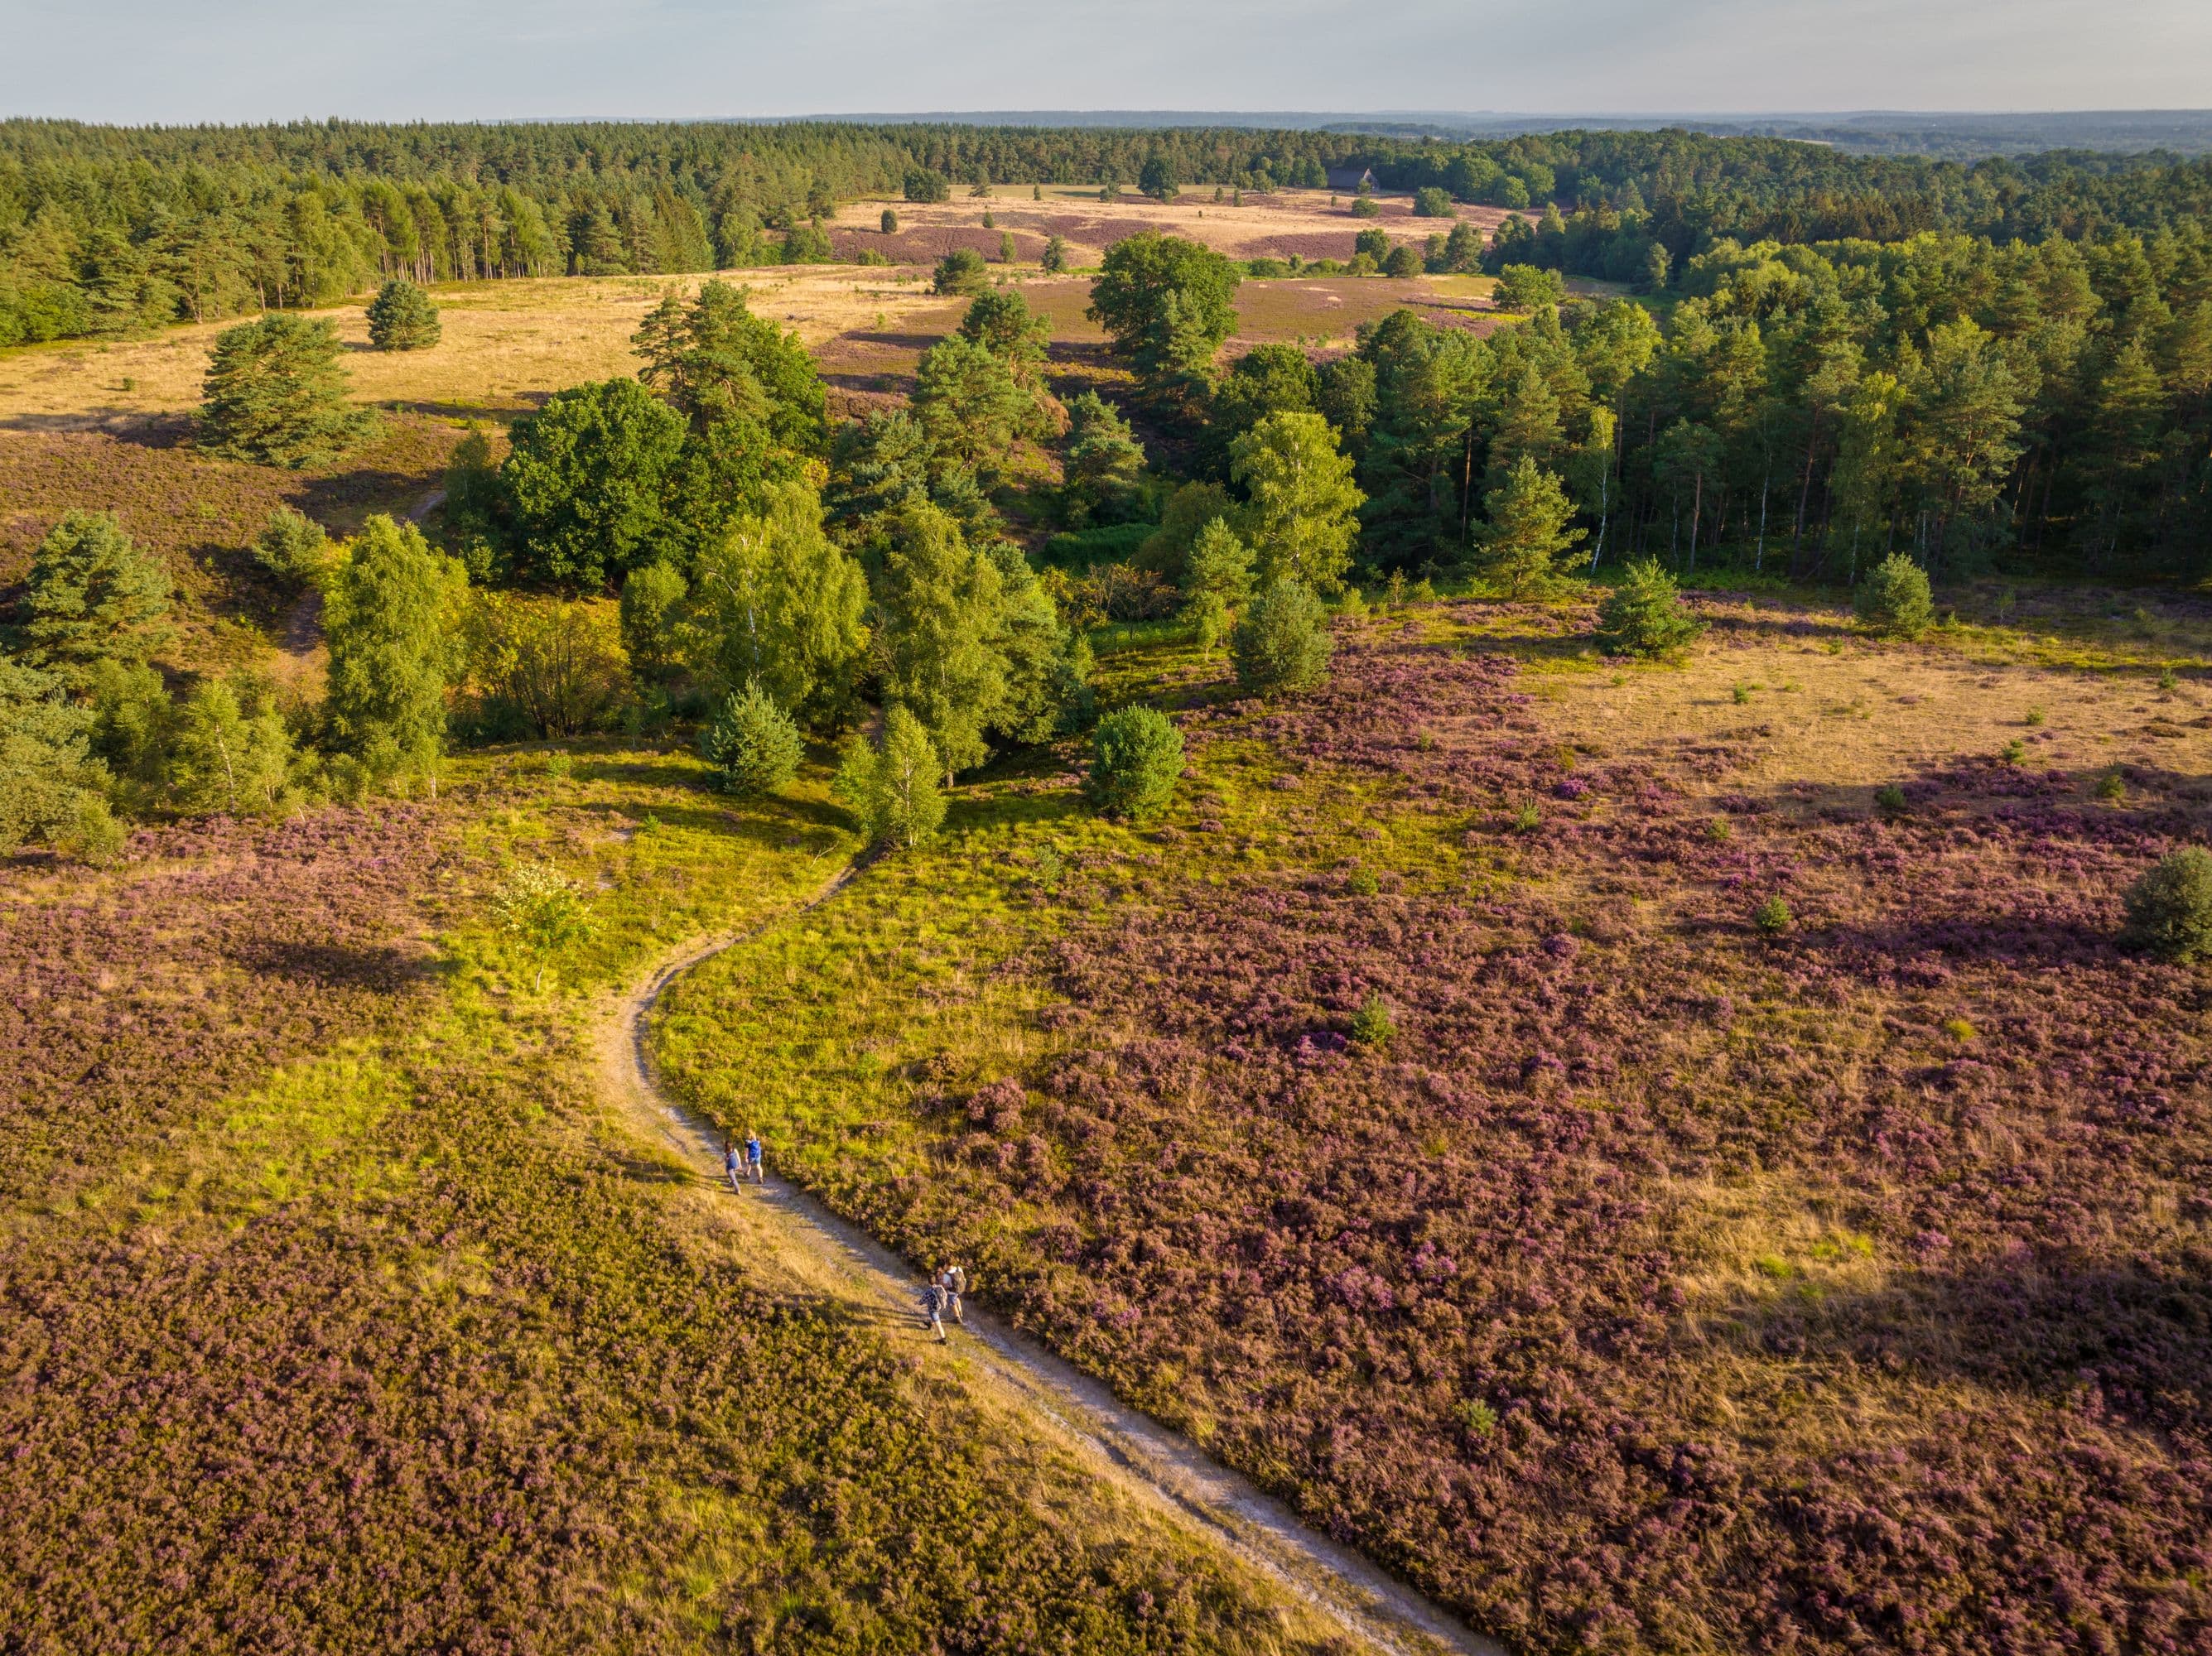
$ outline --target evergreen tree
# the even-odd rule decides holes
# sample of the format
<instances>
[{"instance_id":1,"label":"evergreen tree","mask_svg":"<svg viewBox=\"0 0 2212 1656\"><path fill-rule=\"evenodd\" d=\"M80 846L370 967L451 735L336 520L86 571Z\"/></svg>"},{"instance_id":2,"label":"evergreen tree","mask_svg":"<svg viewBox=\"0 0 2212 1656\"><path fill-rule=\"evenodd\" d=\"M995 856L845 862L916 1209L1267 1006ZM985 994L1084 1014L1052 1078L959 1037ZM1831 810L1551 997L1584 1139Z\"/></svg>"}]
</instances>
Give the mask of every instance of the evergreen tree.
<instances>
[{"instance_id":1,"label":"evergreen tree","mask_svg":"<svg viewBox=\"0 0 2212 1656\"><path fill-rule=\"evenodd\" d=\"M1067 523L1079 529L1094 523L1126 522L1142 509L1146 457L1126 419L1093 391L1085 391L1068 403L1069 428L1063 467L1063 504Z\"/></svg>"},{"instance_id":2,"label":"evergreen tree","mask_svg":"<svg viewBox=\"0 0 2212 1656\"><path fill-rule=\"evenodd\" d=\"M349 406L345 400L349 376L339 365L341 345L331 323L283 313L276 313L218 335L211 354L200 415L203 441L212 452L238 459L299 469L320 464L343 452L367 433L374 416Z\"/></svg>"},{"instance_id":3,"label":"evergreen tree","mask_svg":"<svg viewBox=\"0 0 2212 1656\"><path fill-rule=\"evenodd\" d=\"M1031 312L1018 288L994 288L977 296L970 304L958 328L961 336L988 350L1005 362L1018 384L1030 390L1039 385L1050 331L1048 319Z\"/></svg>"},{"instance_id":4,"label":"evergreen tree","mask_svg":"<svg viewBox=\"0 0 2212 1656\"><path fill-rule=\"evenodd\" d=\"M896 235L899 230L899 220L896 212L893 209L886 208L882 210L879 223L880 233L886 236Z\"/></svg>"},{"instance_id":5,"label":"evergreen tree","mask_svg":"<svg viewBox=\"0 0 2212 1656\"><path fill-rule=\"evenodd\" d=\"M1550 591L1558 584L1585 531L1569 526L1574 511L1558 479L1525 455L1516 463L1502 482L1485 496L1486 524L1480 535L1480 567L1485 578L1515 598Z\"/></svg>"},{"instance_id":6,"label":"evergreen tree","mask_svg":"<svg viewBox=\"0 0 2212 1656\"><path fill-rule=\"evenodd\" d=\"M1231 477L1248 492L1249 502L1243 516L1263 585L1286 578L1328 593L1340 590L1358 528L1356 513L1365 497L1352 482L1354 465L1340 450L1334 432L1323 417L1314 413L1285 412L1267 416L1231 444Z\"/></svg>"},{"instance_id":7,"label":"evergreen tree","mask_svg":"<svg viewBox=\"0 0 2212 1656\"><path fill-rule=\"evenodd\" d=\"M446 689L453 655L451 615L466 581L457 563L429 549L416 529L378 514L368 519L331 584L325 611L330 656L327 711L331 737L374 782L416 775L434 781L447 729Z\"/></svg>"},{"instance_id":8,"label":"evergreen tree","mask_svg":"<svg viewBox=\"0 0 2212 1656\"><path fill-rule=\"evenodd\" d=\"M1250 597L1253 555L1222 517L1208 520L1191 543L1182 586L1187 597L1182 616L1192 628L1201 650L1210 653L1227 634L1230 619Z\"/></svg>"},{"instance_id":9,"label":"evergreen tree","mask_svg":"<svg viewBox=\"0 0 2212 1656\"><path fill-rule=\"evenodd\" d=\"M121 837L109 816L105 798L106 771L89 754L94 713L70 700L61 680L0 653L0 853L12 853L25 843L63 846L72 845L96 861L118 849Z\"/></svg>"},{"instance_id":10,"label":"evergreen tree","mask_svg":"<svg viewBox=\"0 0 2212 1656\"><path fill-rule=\"evenodd\" d=\"M911 502L889 514L878 604L880 622L877 635L885 696L919 719L950 782L955 773L981 764L990 753L983 732L997 716L1006 693L1005 661L995 643L1006 620L1002 579L994 562L969 546L953 519L927 503Z\"/></svg>"},{"instance_id":11,"label":"evergreen tree","mask_svg":"<svg viewBox=\"0 0 2212 1656\"><path fill-rule=\"evenodd\" d=\"M289 587L311 587L318 585L328 572L331 550L322 526L290 507L276 507L252 546L256 562L279 581Z\"/></svg>"},{"instance_id":12,"label":"evergreen tree","mask_svg":"<svg viewBox=\"0 0 2212 1656\"><path fill-rule=\"evenodd\" d=\"M1855 606L1863 622L1878 635L1905 640L1918 639L1934 622L1931 587L1925 571L1904 554L1893 554L1869 572L1855 593Z\"/></svg>"},{"instance_id":13,"label":"evergreen tree","mask_svg":"<svg viewBox=\"0 0 2212 1656\"><path fill-rule=\"evenodd\" d=\"M787 786L796 773L804 752L799 729L782 708L754 682L748 682L744 689L727 696L702 739L702 755L716 769L721 791L741 797L756 798L770 794Z\"/></svg>"},{"instance_id":14,"label":"evergreen tree","mask_svg":"<svg viewBox=\"0 0 2212 1656\"><path fill-rule=\"evenodd\" d=\"M925 353L919 365L910 406L935 455L990 479L1004 466L1015 438L1027 434L1035 426L1036 405L1032 397L1018 385L1007 362L981 345L957 334L942 340Z\"/></svg>"},{"instance_id":15,"label":"evergreen tree","mask_svg":"<svg viewBox=\"0 0 2212 1656\"><path fill-rule=\"evenodd\" d=\"M644 363L638 378L668 400L700 435L720 422L749 421L763 425L775 441L800 454L819 454L825 446L827 429L825 392L815 361L798 336L750 312L746 290L719 281L707 282L688 311L672 293L650 313L631 341Z\"/></svg>"},{"instance_id":16,"label":"evergreen tree","mask_svg":"<svg viewBox=\"0 0 2212 1656\"><path fill-rule=\"evenodd\" d=\"M171 585L161 560L136 548L112 513L72 511L64 514L40 542L26 581L22 608L29 619L21 630L26 664L50 670L72 688L82 685L98 661L143 662L167 640Z\"/></svg>"},{"instance_id":17,"label":"evergreen tree","mask_svg":"<svg viewBox=\"0 0 2212 1656\"><path fill-rule=\"evenodd\" d=\"M1066 241L1061 237L1054 234L1048 238L1041 258L1041 270L1047 274L1060 274L1067 268Z\"/></svg>"},{"instance_id":18,"label":"evergreen tree","mask_svg":"<svg viewBox=\"0 0 2212 1656\"><path fill-rule=\"evenodd\" d=\"M1263 587L1238 619L1231 634L1231 656L1237 683L1247 694L1263 696L1297 692L1315 687L1324 678L1334 645L1322 604L1310 589L1295 579L1279 578Z\"/></svg>"},{"instance_id":19,"label":"evergreen tree","mask_svg":"<svg viewBox=\"0 0 2212 1656\"><path fill-rule=\"evenodd\" d=\"M933 839L943 822L945 806L937 782L943 763L921 721L904 706L894 704L885 711L881 743L873 747L860 736L851 739L832 786L832 793L851 809L869 844L914 849Z\"/></svg>"},{"instance_id":20,"label":"evergreen tree","mask_svg":"<svg viewBox=\"0 0 2212 1656\"><path fill-rule=\"evenodd\" d=\"M386 282L366 310L370 341L378 350L404 351L427 349L438 343L442 334L438 312L423 288L401 277Z\"/></svg>"},{"instance_id":21,"label":"evergreen tree","mask_svg":"<svg viewBox=\"0 0 2212 1656\"><path fill-rule=\"evenodd\" d=\"M1087 642L1061 622L1056 606L1019 547L1000 539L982 549L998 573L1000 586L1000 616L989 644L1000 659L1002 694L986 722L986 729L1014 743L1040 743L1082 721L1091 702L1089 682L1091 661Z\"/></svg>"},{"instance_id":22,"label":"evergreen tree","mask_svg":"<svg viewBox=\"0 0 2212 1656\"><path fill-rule=\"evenodd\" d=\"M1675 580L1654 558L1630 563L1621 583L1601 603L1596 640L1601 650L1608 654L1661 658L1680 652L1703 630L1703 625L1684 609Z\"/></svg>"},{"instance_id":23,"label":"evergreen tree","mask_svg":"<svg viewBox=\"0 0 2212 1656\"><path fill-rule=\"evenodd\" d=\"M1166 716L1152 707L1131 707L1112 712L1099 720L1094 737L1092 761L1086 786L1087 797L1103 814L1141 822L1155 818L1168 808L1182 767L1184 744L1182 733Z\"/></svg>"},{"instance_id":24,"label":"evergreen tree","mask_svg":"<svg viewBox=\"0 0 2212 1656\"><path fill-rule=\"evenodd\" d=\"M939 260L933 275L933 291L939 295L971 296L981 294L988 285L988 266L981 255L971 248L954 247Z\"/></svg>"}]
</instances>

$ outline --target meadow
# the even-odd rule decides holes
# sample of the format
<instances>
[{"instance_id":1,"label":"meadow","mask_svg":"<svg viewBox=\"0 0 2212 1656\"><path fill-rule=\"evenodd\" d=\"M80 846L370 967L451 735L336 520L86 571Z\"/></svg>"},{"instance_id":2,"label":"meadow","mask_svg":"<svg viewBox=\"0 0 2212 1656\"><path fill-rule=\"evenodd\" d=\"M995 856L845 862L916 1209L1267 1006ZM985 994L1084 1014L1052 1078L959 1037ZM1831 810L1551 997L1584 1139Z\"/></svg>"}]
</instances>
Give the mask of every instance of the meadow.
<instances>
[{"instance_id":1,"label":"meadow","mask_svg":"<svg viewBox=\"0 0 2212 1656\"><path fill-rule=\"evenodd\" d=\"M2118 892L2172 840L2203 834L2212 805L2212 723L2196 664L2212 638L2196 605L2114 616L2078 600L2063 633L1961 625L1919 646L1868 642L1831 610L1711 599L1713 631L1686 668L1625 668L1592 657L1578 607L1456 603L1345 625L1331 685L1272 710L1231 698L1219 665L1166 642L1106 658L1116 692L1176 709L1190 761L1176 810L1147 831L1103 825L1077 802L1071 754L1012 769L968 791L939 850L878 866L826 908L704 966L672 995L659 1036L664 1064L703 1111L768 1122L811 1188L915 1256L969 1258L986 1301L1511 1645L1527 1649L2069 1649L2196 1650L2208 1633L2207 1155L2212 1155L2202 978L2118 948ZM1769 932L1753 913L1778 895L1790 919Z\"/></svg>"},{"instance_id":2,"label":"meadow","mask_svg":"<svg viewBox=\"0 0 2212 1656\"><path fill-rule=\"evenodd\" d=\"M0 873L0 1222L8 1240L0 1296L0 1578L14 1649L745 1650L1319 1650L1304 1613L1093 1478L910 1328L794 1291L748 1250L678 1162L632 1137L596 1086L601 1009L678 939L770 914L812 890L852 846L814 787L769 808L737 810L705 790L697 761L657 748L599 743L572 754L486 753L463 761L438 800L323 810L276 826L220 820L139 831L117 865L96 871L20 860ZM593 929L535 995L531 962L484 916L484 895L516 862L551 863L589 891Z\"/></svg>"}]
</instances>

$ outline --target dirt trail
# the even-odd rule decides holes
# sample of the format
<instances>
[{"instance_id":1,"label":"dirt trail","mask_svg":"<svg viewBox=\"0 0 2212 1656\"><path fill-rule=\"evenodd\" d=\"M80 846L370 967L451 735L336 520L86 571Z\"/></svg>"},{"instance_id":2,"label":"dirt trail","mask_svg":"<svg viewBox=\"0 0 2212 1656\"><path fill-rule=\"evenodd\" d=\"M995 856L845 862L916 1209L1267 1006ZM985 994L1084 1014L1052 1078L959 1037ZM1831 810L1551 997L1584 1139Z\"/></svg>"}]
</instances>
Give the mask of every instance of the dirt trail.
<instances>
[{"instance_id":1,"label":"dirt trail","mask_svg":"<svg viewBox=\"0 0 2212 1656\"><path fill-rule=\"evenodd\" d=\"M1396 1656L1504 1656L1502 1647L1468 1629L1358 1556L1310 1530L1286 1508L1169 1429L1116 1400L1109 1388L1016 1334L970 1303L966 1332L956 1329L946 1355L972 1386L1072 1451L1093 1471L1290 1592L1327 1631ZM703 960L792 917L788 911L748 931L706 940L671 959L605 1015L598 1044L606 1088L641 1132L665 1144L702 1176L695 1191L715 1222L743 1232L749 1265L799 1289L836 1298L875 1325L908 1331L916 1344L933 1352L916 1308L922 1277L901 1258L781 1179L737 1194L720 1183L720 1155L712 1130L659 1090L649 1051L649 1018L661 994L676 978ZM801 913L834 897L861 869L848 863L798 910Z\"/></svg>"}]
</instances>

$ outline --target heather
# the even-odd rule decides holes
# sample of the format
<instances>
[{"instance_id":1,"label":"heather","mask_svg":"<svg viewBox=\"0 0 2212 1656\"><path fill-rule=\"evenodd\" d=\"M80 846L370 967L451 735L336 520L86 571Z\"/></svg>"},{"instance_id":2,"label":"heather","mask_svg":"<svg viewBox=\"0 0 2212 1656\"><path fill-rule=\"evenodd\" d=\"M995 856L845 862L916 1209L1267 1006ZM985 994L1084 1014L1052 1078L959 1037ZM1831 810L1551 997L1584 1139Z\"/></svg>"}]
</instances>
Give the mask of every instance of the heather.
<instances>
[{"instance_id":1,"label":"heather","mask_svg":"<svg viewBox=\"0 0 2212 1656\"><path fill-rule=\"evenodd\" d=\"M932 865L876 870L804 931L732 955L684 987L662 1030L663 1051L708 1108L764 1111L811 1183L917 1255L960 1250L986 1299L1517 1647L2189 1651L2212 1637L2203 1538L2211 1529L2203 978L2126 946L2120 894L2208 818L2195 746L2126 768L2124 798L2097 791L2105 767L2041 762L2089 733L2196 729L2193 695L2081 679L2062 737L2033 731L2021 762L1953 747L1896 779L1899 810L1832 779L1860 761L1857 698L1819 709L1803 741L1757 704L1802 697L1835 622L1721 614L1705 681L1748 682L1749 711L1611 727L1572 713L1613 694L1568 650L1579 610L1467 605L1342 633L1330 682L1307 696L1255 707L1170 652L1112 685L1176 707L1194 770L1181 806L1152 834L1116 834L1067 810L1075 779L1042 765L956 801ZM1921 676L1988 674L1963 658L1863 645L1847 662L1913 705ZM1964 692L1948 713L1960 741L1983 714ZM1753 915L1779 897L1791 920L1770 936ZM1619 695L1663 692L1657 667Z\"/></svg>"},{"instance_id":2,"label":"heather","mask_svg":"<svg viewBox=\"0 0 2212 1656\"><path fill-rule=\"evenodd\" d=\"M1099 1492L1048 1442L973 1429L975 1400L952 1371L922 1368L888 1329L765 1279L728 1230L703 1222L687 1180L609 1118L590 1036L599 998L676 941L796 901L850 848L811 784L783 799L732 810L690 757L605 744L568 755L507 752L464 761L435 804L313 812L273 828L214 819L138 834L111 870L9 870L9 1253L0 1292L0 1582L13 1647L39 1651L316 1649L1289 1650L1305 1647L1218 1564ZM547 964L487 913L505 868L557 867L581 893L592 922Z\"/></svg>"}]
</instances>

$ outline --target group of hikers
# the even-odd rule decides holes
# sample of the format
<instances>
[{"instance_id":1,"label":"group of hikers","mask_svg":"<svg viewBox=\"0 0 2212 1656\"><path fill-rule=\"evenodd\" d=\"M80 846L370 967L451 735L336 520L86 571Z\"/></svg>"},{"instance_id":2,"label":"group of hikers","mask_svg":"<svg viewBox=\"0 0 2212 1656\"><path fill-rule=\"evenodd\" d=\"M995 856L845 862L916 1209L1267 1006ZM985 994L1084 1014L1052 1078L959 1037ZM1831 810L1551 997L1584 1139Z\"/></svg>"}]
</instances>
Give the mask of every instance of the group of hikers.
<instances>
[{"instance_id":1,"label":"group of hikers","mask_svg":"<svg viewBox=\"0 0 2212 1656\"><path fill-rule=\"evenodd\" d=\"M922 1316L939 1344L949 1343L943 1322L948 1313L955 1324L964 1328L963 1297L969 1289L965 1268L954 1263L940 1269L922 1290L921 1300ZM764 1145L757 1131L750 1129L741 1145L725 1140L723 1162L726 1176L733 1192L740 1190L746 1182L764 1186Z\"/></svg>"}]
</instances>

